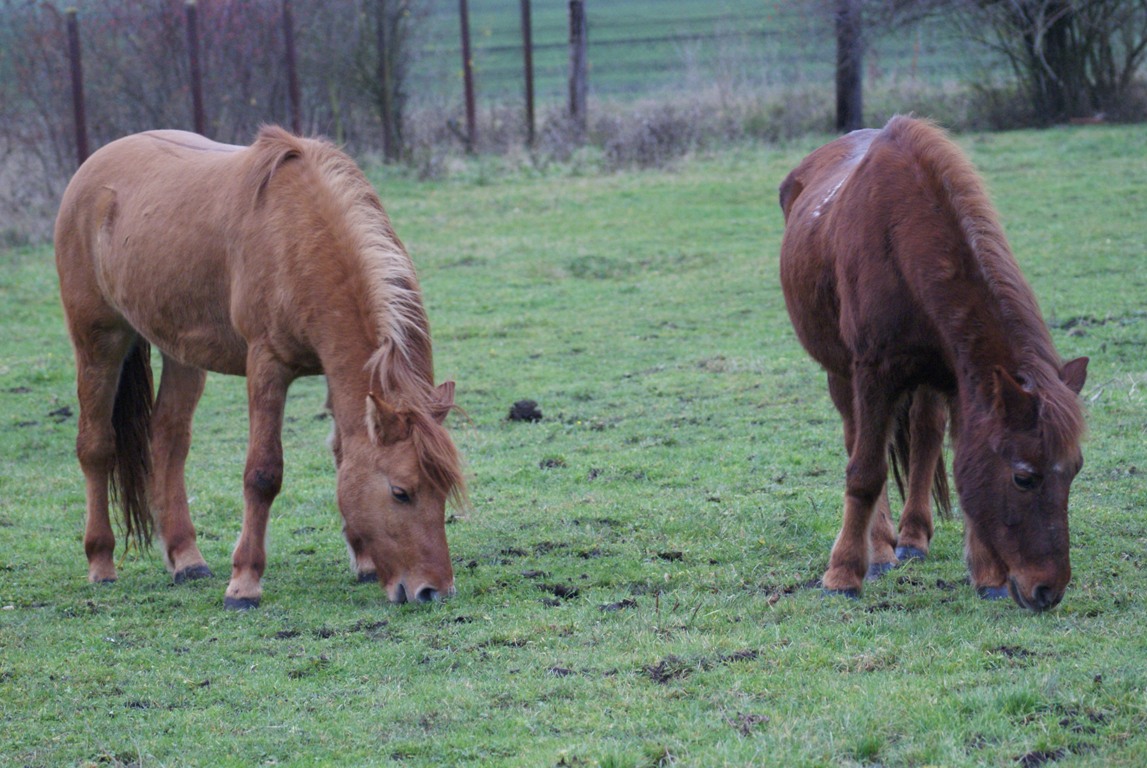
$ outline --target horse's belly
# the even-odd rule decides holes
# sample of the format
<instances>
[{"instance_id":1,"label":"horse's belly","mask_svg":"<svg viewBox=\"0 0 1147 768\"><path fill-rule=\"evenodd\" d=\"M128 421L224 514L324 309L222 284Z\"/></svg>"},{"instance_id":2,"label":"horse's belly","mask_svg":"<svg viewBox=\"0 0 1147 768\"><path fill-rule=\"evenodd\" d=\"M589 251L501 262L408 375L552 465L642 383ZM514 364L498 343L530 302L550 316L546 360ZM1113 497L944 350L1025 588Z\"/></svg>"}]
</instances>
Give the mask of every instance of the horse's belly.
<instances>
[{"instance_id":1,"label":"horse's belly","mask_svg":"<svg viewBox=\"0 0 1147 768\"><path fill-rule=\"evenodd\" d=\"M829 371L847 376L851 368L851 357L840 333L839 305L832 266L808 252L797 249L790 244L783 244L781 255L781 281L789 316L800 342L811 357Z\"/></svg>"},{"instance_id":2,"label":"horse's belly","mask_svg":"<svg viewBox=\"0 0 1147 768\"><path fill-rule=\"evenodd\" d=\"M184 328L177 336L152 339L153 344L157 346L168 356L183 364L218 373L233 375L245 375L246 367L247 345L244 339L236 334L220 334L215 329L195 328Z\"/></svg>"},{"instance_id":3,"label":"horse's belly","mask_svg":"<svg viewBox=\"0 0 1147 768\"><path fill-rule=\"evenodd\" d=\"M162 265L128 259L121 255L116 265L105 263L101 279L106 299L130 325L166 355L184 364L220 373L242 375L245 370L247 343L230 322L226 286L217 276L210 277L191 266L177 273L165 274ZM130 263L131 269L122 269Z\"/></svg>"}]
</instances>

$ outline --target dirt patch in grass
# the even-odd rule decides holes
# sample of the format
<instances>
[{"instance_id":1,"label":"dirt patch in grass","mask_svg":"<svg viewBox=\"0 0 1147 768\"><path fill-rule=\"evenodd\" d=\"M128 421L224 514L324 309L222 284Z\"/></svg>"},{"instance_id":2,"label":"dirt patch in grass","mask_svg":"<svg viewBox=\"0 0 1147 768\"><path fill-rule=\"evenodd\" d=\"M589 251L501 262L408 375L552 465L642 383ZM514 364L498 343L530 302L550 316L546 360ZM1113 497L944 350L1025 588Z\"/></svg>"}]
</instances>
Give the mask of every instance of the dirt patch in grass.
<instances>
[{"instance_id":1,"label":"dirt patch in grass","mask_svg":"<svg viewBox=\"0 0 1147 768\"><path fill-rule=\"evenodd\" d=\"M706 656L693 658L686 658L674 655L669 655L657 663L643 667L643 671L653 682L664 685L673 680L684 678L696 671L705 671L721 665L745 661L751 661L759 658L759 651L752 649L744 649L728 654L720 654L710 657Z\"/></svg>"}]
</instances>

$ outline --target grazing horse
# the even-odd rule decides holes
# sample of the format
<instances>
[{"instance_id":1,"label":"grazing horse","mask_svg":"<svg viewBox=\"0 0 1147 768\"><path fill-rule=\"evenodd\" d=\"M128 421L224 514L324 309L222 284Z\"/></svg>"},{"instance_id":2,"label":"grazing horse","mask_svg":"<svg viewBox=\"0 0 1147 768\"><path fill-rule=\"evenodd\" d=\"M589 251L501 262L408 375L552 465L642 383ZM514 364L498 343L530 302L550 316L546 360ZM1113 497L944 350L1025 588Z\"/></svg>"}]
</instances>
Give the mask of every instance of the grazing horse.
<instances>
[{"instance_id":1,"label":"grazing horse","mask_svg":"<svg viewBox=\"0 0 1147 768\"><path fill-rule=\"evenodd\" d=\"M780 274L788 312L803 347L827 372L830 397L842 417L848 461L843 523L822 582L827 591L857 596L866 576L877 576L903 559L925 557L933 531L929 486L947 501L941 442L949 415L955 482L965 522L965 553L973 584L982 597L1010 597L1033 612L1051 608L1061 600L1069 580L1068 490L1083 461L1079 444L1085 421L1077 398L1086 378L1087 357L1064 363L1056 352L1031 289L1021 274L981 181L971 164L939 128L925 121L895 116L883 129L855 131L810 153L779 187L785 227L780 256ZM889 444L906 448L907 493L897 532L893 530L887 499Z\"/></svg>"},{"instance_id":2,"label":"grazing horse","mask_svg":"<svg viewBox=\"0 0 1147 768\"><path fill-rule=\"evenodd\" d=\"M79 407L77 454L86 481L85 544L91 582L115 580L114 537L108 516L109 493L121 503L128 537L149 545L154 525L167 567L177 582L212 575L197 546L183 478L193 415L209 372L247 376L249 440L243 483L244 515L225 598L226 608L249 609L261 601L268 513L283 481L281 430L288 386L299 376L325 374L333 426L331 442L337 471L337 497L353 567L361 581L377 579L392 602L427 601L454 592L453 572L445 534L444 503L465 500L457 451L442 423L454 404L453 382L434 387L429 328L415 271L374 190L350 158L329 144L267 127L250 147L223 145L183 131L152 131L122 138L98 150L81 166L65 190L54 233L62 301L75 353ZM150 347L162 352L162 376L153 401Z\"/></svg>"}]
</instances>

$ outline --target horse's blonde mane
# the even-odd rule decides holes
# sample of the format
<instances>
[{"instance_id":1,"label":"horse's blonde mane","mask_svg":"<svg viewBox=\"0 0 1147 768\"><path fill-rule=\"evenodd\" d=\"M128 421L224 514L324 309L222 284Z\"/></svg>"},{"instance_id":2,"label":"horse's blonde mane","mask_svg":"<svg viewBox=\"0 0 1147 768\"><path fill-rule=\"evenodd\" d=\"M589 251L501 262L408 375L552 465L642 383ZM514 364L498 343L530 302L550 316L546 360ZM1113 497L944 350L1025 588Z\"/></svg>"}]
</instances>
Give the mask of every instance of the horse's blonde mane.
<instances>
[{"instance_id":1,"label":"horse's blonde mane","mask_svg":"<svg viewBox=\"0 0 1147 768\"><path fill-rule=\"evenodd\" d=\"M261 129L255 146L266 145L268 155L258 163L257 195L266 187L277 168L292 156L303 159L314 170L319 184L329 194L326 203L331 209L330 223L341 227L340 234L350 243L364 283L376 334L375 350L363 366L371 389L393 406L409 412L413 440L424 476L444 493L460 501L465 497L458 453L445 430L432 416L435 398L432 351L429 326L414 266L394 231L374 187L350 157L326 141L296 137L280 128L271 126ZM315 192L316 201L324 196Z\"/></svg>"},{"instance_id":2,"label":"horse's blonde mane","mask_svg":"<svg viewBox=\"0 0 1147 768\"><path fill-rule=\"evenodd\" d=\"M374 387L378 387L383 397L419 404L423 399L421 392L433 387L433 368L428 319L424 309L418 280L412 263L393 229L374 188L351 158L326 141L296 137L274 126L261 129L256 146L262 144L269 150L255 172L262 178L255 186L261 192L279 166L292 157L304 158L316 174L318 181L329 196L328 204L338 215L331 218L341 225L343 234L352 245L353 257L357 259L368 294L377 337L376 351L367 363Z\"/></svg>"},{"instance_id":3,"label":"horse's blonde mane","mask_svg":"<svg viewBox=\"0 0 1147 768\"><path fill-rule=\"evenodd\" d=\"M1084 420L1076 395L1061 380L1062 363L1053 343L1035 297L1012 252L982 179L965 155L943 130L929 121L897 116L885 126L885 135L913 154L930 178L938 197L949 205L978 270L1001 312L1001 321L1017 355L1018 370L1009 372L1021 378L1027 388L1040 394L1048 449L1057 456L1076 444L1084 431Z\"/></svg>"}]
</instances>

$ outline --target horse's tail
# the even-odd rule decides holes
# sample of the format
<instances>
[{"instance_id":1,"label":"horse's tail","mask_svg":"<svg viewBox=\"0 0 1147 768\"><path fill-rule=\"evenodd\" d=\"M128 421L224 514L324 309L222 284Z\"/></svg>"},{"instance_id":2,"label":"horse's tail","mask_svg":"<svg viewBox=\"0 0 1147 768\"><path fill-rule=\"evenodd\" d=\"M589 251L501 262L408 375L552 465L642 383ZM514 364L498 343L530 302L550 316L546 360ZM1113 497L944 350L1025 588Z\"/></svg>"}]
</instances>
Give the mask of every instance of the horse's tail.
<instances>
[{"instance_id":1,"label":"horse's tail","mask_svg":"<svg viewBox=\"0 0 1147 768\"><path fill-rule=\"evenodd\" d=\"M154 398L149 343L140 337L134 345L123 363L113 409L113 424L115 436L115 455L111 475L111 493L122 509L127 538L134 539L141 550L150 546L153 524L147 493L147 480L151 470L150 449L151 415Z\"/></svg>"},{"instance_id":2,"label":"horse's tail","mask_svg":"<svg viewBox=\"0 0 1147 768\"><path fill-rule=\"evenodd\" d=\"M907 497L905 488L911 459L911 423L910 414L914 397L910 395L902 400L895 416L894 427L888 451L893 474L901 499ZM932 485L932 496L934 504L942 517L950 519L951 513L950 491L944 460L936 462Z\"/></svg>"}]
</instances>

